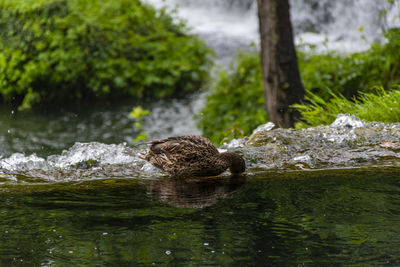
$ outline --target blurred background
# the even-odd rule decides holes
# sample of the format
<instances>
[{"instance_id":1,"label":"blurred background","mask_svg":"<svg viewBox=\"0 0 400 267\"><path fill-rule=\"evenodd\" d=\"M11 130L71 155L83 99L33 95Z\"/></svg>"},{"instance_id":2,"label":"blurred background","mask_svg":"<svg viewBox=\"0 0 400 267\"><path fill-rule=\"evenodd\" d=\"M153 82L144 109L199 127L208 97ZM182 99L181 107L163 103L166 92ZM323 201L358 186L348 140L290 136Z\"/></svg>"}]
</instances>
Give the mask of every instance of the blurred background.
<instances>
[{"instance_id":1,"label":"blurred background","mask_svg":"<svg viewBox=\"0 0 400 267\"><path fill-rule=\"evenodd\" d=\"M249 134L258 125L269 120L264 110L262 87L260 81L258 52L259 40L256 2L252 0L207 0L87 1L10 1L1 2L0 45L0 157L6 157L16 152L46 156L57 153L72 146L75 142L130 143L140 140L185 134L205 134L217 144L229 139ZM328 101L331 97L325 88L351 99L362 91L369 92L372 86L379 85L388 88L399 80L398 72L393 71L400 52L392 47L392 54L383 46L388 43L400 45L394 41L399 35L390 35L391 30L399 27L399 1L369 0L318 1L314 0L291 0L291 17L298 49L299 64L304 86ZM372 67L384 77L364 72ZM374 62L366 62L366 58L374 58ZM307 126L314 125L308 120Z\"/></svg>"}]
</instances>

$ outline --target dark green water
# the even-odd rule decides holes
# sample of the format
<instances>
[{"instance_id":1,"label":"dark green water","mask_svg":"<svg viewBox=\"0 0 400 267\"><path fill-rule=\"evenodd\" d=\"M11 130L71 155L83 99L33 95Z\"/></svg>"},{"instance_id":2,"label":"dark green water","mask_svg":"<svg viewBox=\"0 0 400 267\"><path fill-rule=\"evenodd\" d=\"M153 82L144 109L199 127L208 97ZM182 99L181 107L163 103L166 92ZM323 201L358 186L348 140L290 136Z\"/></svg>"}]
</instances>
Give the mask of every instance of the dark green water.
<instances>
[{"instance_id":1,"label":"dark green water","mask_svg":"<svg viewBox=\"0 0 400 267\"><path fill-rule=\"evenodd\" d=\"M312 171L277 173L265 173L244 177L229 178L225 177L201 180L175 180L167 178L147 179L111 179L76 183L36 184L20 182L16 184L5 184L0 187L0 266L146 266L150 265L177 266L317 266L323 265L370 266L400 266L400 169L381 168L375 169Z\"/></svg>"},{"instance_id":2,"label":"dark green water","mask_svg":"<svg viewBox=\"0 0 400 267\"><path fill-rule=\"evenodd\" d=\"M0 106L0 157L8 157L14 153L35 154L44 157L55 154L59 154L64 150L68 149L77 142L98 142L109 144L131 143L139 132L134 123L138 121L130 116L133 107L140 106L151 111L151 114L143 118L143 127L149 140L175 135L190 134L200 134L193 116L198 113L202 105L202 96L195 94L179 99L166 99L144 102L140 104L128 99L117 103L92 104L73 107L64 110L56 108L31 112L20 112L8 107Z\"/></svg>"}]
</instances>

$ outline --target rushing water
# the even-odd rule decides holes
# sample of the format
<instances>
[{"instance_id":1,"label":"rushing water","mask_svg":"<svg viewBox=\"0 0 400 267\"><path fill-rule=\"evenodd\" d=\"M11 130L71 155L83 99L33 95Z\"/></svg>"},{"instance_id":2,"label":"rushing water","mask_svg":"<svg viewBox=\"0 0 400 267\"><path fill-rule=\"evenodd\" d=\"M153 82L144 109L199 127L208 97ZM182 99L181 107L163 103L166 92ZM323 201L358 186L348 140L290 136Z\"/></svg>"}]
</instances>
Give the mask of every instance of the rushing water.
<instances>
[{"instance_id":1,"label":"rushing water","mask_svg":"<svg viewBox=\"0 0 400 267\"><path fill-rule=\"evenodd\" d=\"M263 170L328 169L337 168L383 166L400 166L400 123L389 124L373 122L367 123L353 116L340 114L330 126L320 126L302 130L286 129L274 129L273 123L268 123L257 128L249 138L234 140L220 147L221 151L226 150L236 151L244 156L250 173ZM73 146L59 154L54 154L43 157L33 154L27 155L20 153L14 153L8 157L0 157L0 182L6 183L24 183L26 177L38 178L42 181L53 182L78 181L112 177L152 177L159 174L158 170L139 158L139 154L143 152L146 148L130 146L126 143L114 144L107 144L96 142L83 143L77 141Z\"/></svg>"},{"instance_id":2,"label":"rushing water","mask_svg":"<svg viewBox=\"0 0 400 267\"><path fill-rule=\"evenodd\" d=\"M271 170L275 171L290 170L308 170L357 167L388 166L400 166L400 123L387 124L375 122L367 123L351 115L340 114L330 126L320 126L301 130L289 129L274 129L273 123L268 123L257 128L250 137L234 140L220 147L221 151L228 150L235 151L243 155L247 163L249 174L254 174L261 170ZM114 144L107 144L96 142L83 143L77 141L73 146L59 154L54 154L43 157L33 154L27 155L20 153L14 153L8 157L0 157L0 184L26 183L26 177L30 181L40 177L39 181L54 182L79 181L112 177L146 177L150 178L161 175L154 167L139 158L139 154L147 149L139 146L131 146L126 143Z\"/></svg>"},{"instance_id":3,"label":"rushing water","mask_svg":"<svg viewBox=\"0 0 400 267\"><path fill-rule=\"evenodd\" d=\"M399 1L391 5L386 0L343 0L339 1L319 0L290 0L291 17L297 44L314 44L320 49L337 49L343 51L359 51L367 49L372 42L379 42L383 41L382 30L400 26L400 20L398 16L400 9ZM208 43L217 53L222 63L227 63L238 48L245 49L252 42L259 43L256 0L146 0L157 7L176 8L178 16L185 19L188 25ZM386 16L380 18L380 14L386 10Z\"/></svg>"}]
</instances>

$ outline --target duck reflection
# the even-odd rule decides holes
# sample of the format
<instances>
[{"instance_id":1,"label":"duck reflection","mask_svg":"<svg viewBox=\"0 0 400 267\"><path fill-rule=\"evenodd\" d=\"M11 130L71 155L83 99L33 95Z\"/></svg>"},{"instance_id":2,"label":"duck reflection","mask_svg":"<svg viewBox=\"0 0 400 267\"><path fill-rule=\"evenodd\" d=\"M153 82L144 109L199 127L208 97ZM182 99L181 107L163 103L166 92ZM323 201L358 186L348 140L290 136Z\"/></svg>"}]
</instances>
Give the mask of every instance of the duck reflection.
<instances>
[{"instance_id":1,"label":"duck reflection","mask_svg":"<svg viewBox=\"0 0 400 267\"><path fill-rule=\"evenodd\" d=\"M173 206L183 208L202 208L214 205L219 199L231 197L245 182L245 177L240 175L234 175L224 178L219 177L199 178L187 178L183 179L175 178L164 178L162 179L149 181L146 185L148 194L152 195L162 202L165 202Z\"/></svg>"}]
</instances>

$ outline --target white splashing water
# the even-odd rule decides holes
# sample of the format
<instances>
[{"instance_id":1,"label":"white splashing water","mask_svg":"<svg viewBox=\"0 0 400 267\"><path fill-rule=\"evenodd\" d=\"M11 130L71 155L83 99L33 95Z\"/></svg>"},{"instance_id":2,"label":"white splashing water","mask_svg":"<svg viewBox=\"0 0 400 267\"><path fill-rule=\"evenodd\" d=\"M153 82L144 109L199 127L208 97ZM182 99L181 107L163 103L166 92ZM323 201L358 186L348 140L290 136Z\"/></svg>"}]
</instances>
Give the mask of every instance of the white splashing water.
<instances>
[{"instance_id":1,"label":"white splashing water","mask_svg":"<svg viewBox=\"0 0 400 267\"><path fill-rule=\"evenodd\" d=\"M227 1L215 0L192 1L188 0L146 0L157 8L165 7L169 10L177 8L177 15L185 20L190 28L201 37L205 39L208 45L215 50L218 56L223 63L227 63L229 58L233 55L238 47L246 47L252 42L258 42L258 26L255 10L250 3L249 8L238 8L234 5L229 5Z\"/></svg>"},{"instance_id":2,"label":"white splashing water","mask_svg":"<svg viewBox=\"0 0 400 267\"><path fill-rule=\"evenodd\" d=\"M155 175L160 172L155 168L150 166L144 161L139 158L139 154L144 151L127 146L125 143L119 144L106 144L95 142L90 143L76 143L69 149L64 151L59 155L50 155L45 159L34 154L27 156L20 153L15 153L6 158L0 159L0 178L12 174L21 174L25 176L40 178L45 180L54 181L86 180L111 177L127 177L131 176L136 177L144 174L151 175Z\"/></svg>"},{"instance_id":3,"label":"white splashing water","mask_svg":"<svg viewBox=\"0 0 400 267\"><path fill-rule=\"evenodd\" d=\"M383 0L343 0L339 1L319 0L291 0L291 17L296 37L296 43L314 44L320 49L335 49L343 51L359 51L367 49L372 42L383 40L382 29L400 26L400 4L397 2L392 6ZM206 40L209 45L216 50L223 63L228 61L238 48L244 48L252 42L259 43L257 12L256 1L248 0L204 0L200 1L186 0L146 0L158 8L165 7L172 9L177 8L177 15L187 21L188 25L197 33ZM387 9L386 19L379 19L379 14Z\"/></svg>"},{"instance_id":4,"label":"white splashing water","mask_svg":"<svg viewBox=\"0 0 400 267\"><path fill-rule=\"evenodd\" d=\"M27 156L21 153L14 153L14 154L7 158L1 159L0 162L0 170L2 169L8 171L6 172L20 171L24 171L28 170L37 169L47 170L51 169L51 165L43 158L39 157L38 156L34 154Z\"/></svg>"},{"instance_id":5,"label":"white splashing water","mask_svg":"<svg viewBox=\"0 0 400 267\"><path fill-rule=\"evenodd\" d=\"M52 167L61 168L65 168L75 164L91 160L97 161L99 163L103 165L108 164L135 164L138 160L138 156L134 154L131 148L127 147L126 143L120 144L104 144L96 142L89 143L76 143L68 150L64 150L61 155L53 155L48 157L47 161L50 163Z\"/></svg>"},{"instance_id":6,"label":"white splashing water","mask_svg":"<svg viewBox=\"0 0 400 267\"><path fill-rule=\"evenodd\" d=\"M338 114L336 120L329 126L338 128L340 127L359 128L365 126L366 124L366 122L357 118L356 116L347 114Z\"/></svg>"},{"instance_id":7,"label":"white splashing water","mask_svg":"<svg viewBox=\"0 0 400 267\"><path fill-rule=\"evenodd\" d=\"M266 170L305 169L325 169L343 167L357 167L389 164L393 166L400 166L400 123L385 124L376 122L367 123L351 115L341 113L331 125L314 127L300 130L290 129L273 129L272 123L261 126L248 138L236 139L221 146L220 151L235 151L241 153L247 161L247 165L250 169L254 168ZM94 142L90 143L77 143L69 149L64 151L59 155L50 155L47 159L39 157L34 154L26 156L17 152L9 157L0 159L0 181L5 179L14 182L19 179L16 174L52 181L88 180L111 177L153 177L161 174L158 170L145 161L140 159L138 155L145 150L130 147L125 144L111 145Z\"/></svg>"}]
</instances>

